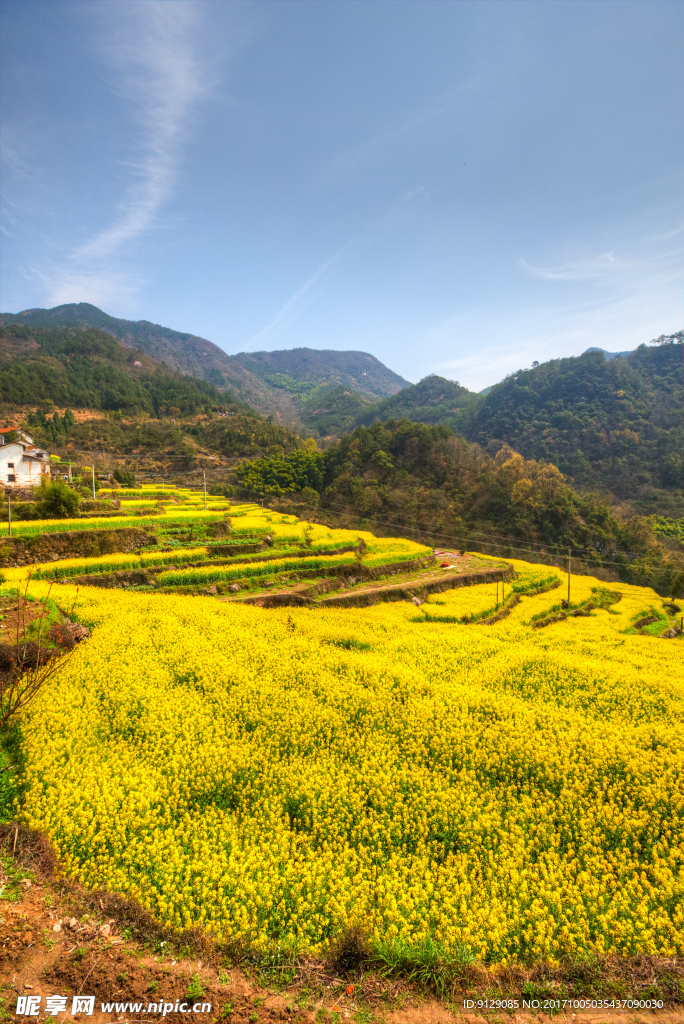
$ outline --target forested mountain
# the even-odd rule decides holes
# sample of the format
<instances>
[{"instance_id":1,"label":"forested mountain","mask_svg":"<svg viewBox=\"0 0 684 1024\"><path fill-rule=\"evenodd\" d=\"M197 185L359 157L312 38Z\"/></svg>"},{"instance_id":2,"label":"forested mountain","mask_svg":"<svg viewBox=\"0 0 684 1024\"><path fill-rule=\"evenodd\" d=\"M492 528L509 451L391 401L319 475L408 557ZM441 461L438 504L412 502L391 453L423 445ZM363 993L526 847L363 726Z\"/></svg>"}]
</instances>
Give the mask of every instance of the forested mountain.
<instances>
[{"instance_id":1,"label":"forested mountain","mask_svg":"<svg viewBox=\"0 0 684 1024\"><path fill-rule=\"evenodd\" d=\"M482 401L480 396L455 382L436 375L430 375L415 385L411 385L393 396L373 405L358 417L356 425L369 425L373 422L404 418L428 424L443 424L458 433L463 433L474 411Z\"/></svg>"},{"instance_id":2,"label":"forested mountain","mask_svg":"<svg viewBox=\"0 0 684 1024\"><path fill-rule=\"evenodd\" d=\"M316 387L345 385L371 397L380 398L393 394L409 383L367 353L314 350L305 348L279 352L241 353L232 357L210 341L191 334L175 331L147 321L133 321L112 317L89 303L74 303L47 309L32 309L16 314L0 313L0 325L22 325L31 329L70 328L100 328L176 371L204 380L222 390L227 389L245 403L285 425L302 428L299 399L311 394Z\"/></svg>"},{"instance_id":3,"label":"forested mountain","mask_svg":"<svg viewBox=\"0 0 684 1024\"><path fill-rule=\"evenodd\" d=\"M60 405L90 404L95 408L178 409L184 413L220 399L223 403L240 400L300 434L310 431L317 437L338 437L357 426L401 418L448 427L493 454L507 444L529 459L544 459L555 464L581 488L599 488L612 499L629 502L642 511L684 516L684 332L658 339L631 352L612 353L590 348L582 356L553 360L516 373L478 395L447 379L432 374L413 386L367 353L302 349L228 355L209 341L143 321L117 319L86 303L0 315L0 322L29 329L28 335L2 333L6 359L20 349L26 366L3 369L4 400L29 403L42 393ZM89 355L58 348L65 344L73 346L76 333L84 337L83 327L96 327L123 340L122 352L105 372L100 354L86 370ZM28 357L35 332L57 325L65 334L52 353L46 340L39 359ZM144 365L133 375L126 368L138 359ZM64 357L70 368L66 381Z\"/></svg>"},{"instance_id":4,"label":"forested mountain","mask_svg":"<svg viewBox=\"0 0 684 1024\"><path fill-rule=\"evenodd\" d=\"M623 500L640 500L645 510L656 512L671 491L675 503L684 501L684 336L681 332L640 347L626 356L606 360L601 352L586 352L580 357L554 360L512 375L494 387L477 409L464 430L465 436L493 452L506 443L527 458L550 460L582 486L600 488Z\"/></svg>"},{"instance_id":5,"label":"forested mountain","mask_svg":"<svg viewBox=\"0 0 684 1024\"><path fill-rule=\"evenodd\" d=\"M54 453L78 461L95 462L105 470L131 461L153 473L196 468L198 464L218 466L238 456L252 456L273 449L290 450L304 443L295 434L262 418L258 413L203 380L184 375L154 360L141 350L126 346L104 330L60 327L42 330L14 324L0 328L0 400L7 422L28 427L36 441Z\"/></svg>"},{"instance_id":6,"label":"forested mountain","mask_svg":"<svg viewBox=\"0 0 684 1024\"><path fill-rule=\"evenodd\" d=\"M359 351L314 350L307 347L269 352L241 353L231 357L237 363L274 387L283 389L298 395L306 394L318 386L345 386L372 398L382 398L392 395L409 386L409 382L388 368L372 355Z\"/></svg>"},{"instance_id":7,"label":"forested mountain","mask_svg":"<svg viewBox=\"0 0 684 1024\"><path fill-rule=\"evenodd\" d=\"M630 501L644 512L684 515L684 360L683 331L622 354L590 348L582 356L555 360L515 373L478 396L458 384L433 375L387 399L367 406L353 421L337 415L343 430L400 417L429 424L443 424L493 454L507 444L527 458L544 459L555 464L581 488L598 488L619 501ZM336 425L334 418L322 416L320 426ZM350 414L354 406L354 395L345 398ZM308 423L314 430L319 424L313 417Z\"/></svg>"},{"instance_id":8,"label":"forested mountain","mask_svg":"<svg viewBox=\"0 0 684 1024\"><path fill-rule=\"evenodd\" d=\"M303 424L317 437L338 437L353 427L363 414L376 406L368 397L344 386L318 387L308 395L302 396L299 400L299 414Z\"/></svg>"},{"instance_id":9,"label":"forested mountain","mask_svg":"<svg viewBox=\"0 0 684 1024\"><path fill-rule=\"evenodd\" d=\"M684 567L682 552L666 555L646 521L638 517L619 522L606 502L591 494L579 494L553 464L526 459L506 446L493 458L442 425L432 426L401 420L358 427L321 453L311 449L261 458L240 464L235 476L247 494L285 495L299 490L319 511L351 524L365 520L390 532L402 530L443 543L449 538L460 547L483 549L489 544L524 558L565 555L569 545L586 566L599 574L609 566L628 580L666 587Z\"/></svg>"},{"instance_id":10,"label":"forested mountain","mask_svg":"<svg viewBox=\"0 0 684 1024\"><path fill-rule=\"evenodd\" d=\"M163 327L145 320L133 321L110 316L90 303L72 303L48 309L30 309L17 314L0 313L0 325L21 324L32 329L69 328L99 328L118 338L126 344L141 350L154 359L181 373L205 380L217 386L231 385L239 393L250 388L253 382L239 367L233 367L227 354L213 343L197 336Z\"/></svg>"},{"instance_id":11,"label":"forested mountain","mask_svg":"<svg viewBox=\"0 0 684 1024\"><path fill-rule=\"evenodd\" d=\"M59 406L121 412L131 415L146 413L153 415L192 415L215 406L237 406L236 402L205 381L181 374L153 360L142 351L124 345L105 331L97 329L78 330L61 327L38 331L18 324L0 327L0 400L5 404L25 406L50 401Z\"/></svg>"}]
</instances>

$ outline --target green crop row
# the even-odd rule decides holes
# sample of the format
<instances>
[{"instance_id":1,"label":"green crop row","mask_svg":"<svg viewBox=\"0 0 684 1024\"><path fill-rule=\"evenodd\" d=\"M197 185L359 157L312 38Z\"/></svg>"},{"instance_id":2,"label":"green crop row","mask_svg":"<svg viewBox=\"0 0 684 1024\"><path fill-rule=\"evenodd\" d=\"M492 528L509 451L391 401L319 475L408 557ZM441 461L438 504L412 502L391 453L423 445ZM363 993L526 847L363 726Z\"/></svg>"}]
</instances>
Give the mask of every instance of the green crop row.
<instances>
[{"instance_id":1,"label":"green crop row","mask_svg":"<svg viewBox=\"0 0 684 1024\"><path fill-rule=\"evenodd\" d=\"M38 565L32 573L33 578L57 581L75 576L107 573L131 569L142 569L151 566L197 561L207 556L207 548L202 547L192 549L163 552L152 551L137 555L113 554L104 556L98 559L69 559L56 564Z\"/></svg>"},{"instance_id":2,"label":"green crop row","mask_svg":"<svg viewBox=\"0 0 684 1024\"><path fill-rule=\"evenodd\" d=\"M324 570L355 563L356 557L355 552L339 555L310 555L286 558L261 559L253 561L243 560L236 564L220 567L194 567L190 569L164 572L157 578L162 585L187 585L204 584L302 570ZM374 568L388 566L407 561L410 557L404 552L387 553L363 558L363 567Z\"/></svg>"},{"instance_id":3,"label":"green crop row","mask_svg":"<svg viewBox=\"0 0 684 1024\"><path fill-rule=\"evenodd\" d=\"M524 594L530 591L548 587L560 582L559 578L555 572L545 572L541 570L530 572L525 572L521 574L509 584L513 593Z\"/></svg>"},{"instance_id":4,"label":"green crop row","mask_svg":"<svg viewBox=\"0 0 684 1024\"><path fill-rule=\"evenodd\" d=\"M168 515L144 516L98 517L82 519L46 520L23 521L12 524L12 536L33 536L45 533L71 532L85 530L127 528L131 527L184 525L199 524L219 521L223 518L224 512L203 511L197 512L193 510L184 514L179 512ZM8 526L6 524L0 528L0 536L8 536Z\"/></svg>"},{"instance_id":5,"label":"green crop row","mask_svg":"<svg viewBox=\"0 0 684 1024\"><path fill-rule=\"evenodd\" d=\"M158 578L161 585L189 585L210 583L304 569L321 568L331 568L353 562L354 554L346 555L315 558L307 557L295 557L253 562L241 562L240 564L213 568L196 567L192 569L164 572Z\"/></svg>"}]
</instances>

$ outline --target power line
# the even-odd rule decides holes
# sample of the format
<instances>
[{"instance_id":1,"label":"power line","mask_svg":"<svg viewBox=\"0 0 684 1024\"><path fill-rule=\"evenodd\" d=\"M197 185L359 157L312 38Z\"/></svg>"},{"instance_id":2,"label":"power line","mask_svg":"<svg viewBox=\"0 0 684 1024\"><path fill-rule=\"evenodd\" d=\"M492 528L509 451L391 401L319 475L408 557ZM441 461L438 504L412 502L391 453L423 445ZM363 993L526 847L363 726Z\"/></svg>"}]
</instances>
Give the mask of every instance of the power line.
<instances>
[{"instance_id":1,"label":"power line","mask_svg":"<svg viewBox=\"0 0 684 1024\"><path fill-rule=\"evenodd\" d=\"M506 547L516 552L559 559L566 557L560 553L544 551L540 542L539 548L521 547L512 543L510 538L497 534L488 535L465 527L459 531L466 537L482 537L484 543L489 543L496 547ZM455 535L443 533L423 527L414 530L405 520L395 517L393 521L368 514L361 506L346 502L344 508L352 508L372 523L392 528L397 527L416 533L426 533L430 536L453 541ZM608 562L595 559L595 549L573 547L574 552L585 552L593 556L587 568L607 568L616 571L630 567L631 563ZM641 575L657 577L668 571L669 567L663 566L660 570L639 566L634 570ZM342 515L343 508L336 509L330 506L329 511ZM257 495L261 493L242 487L248 492ZM638 556L638 552L627 552L625 554ZM503 543L498 543L491 538L499 538ZM539 542L527 541L528 545Z\"/></svg>"}]
</instances>

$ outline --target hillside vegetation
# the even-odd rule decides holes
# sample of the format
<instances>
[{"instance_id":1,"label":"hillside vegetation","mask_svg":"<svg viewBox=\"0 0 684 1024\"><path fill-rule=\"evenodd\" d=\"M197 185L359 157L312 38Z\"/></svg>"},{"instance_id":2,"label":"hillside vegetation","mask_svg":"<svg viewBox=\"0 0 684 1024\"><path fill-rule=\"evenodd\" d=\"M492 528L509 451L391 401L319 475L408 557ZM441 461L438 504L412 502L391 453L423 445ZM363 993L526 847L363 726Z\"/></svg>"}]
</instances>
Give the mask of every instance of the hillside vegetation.
<instances>
[{"instance_id":1,"label":"hillside vegetation","mask_svg":"<svg viewBox=\"0 0 684 1024\"><path fill-rule=\"evenodd\" d=\"M101 329L55 328L42 330L14 324L0 328L0 397L4 414L29 429L36 442L68 461L96 462L99 472L128 464L152 473L193 470L199 465L222 465L239 456L253 456L273 449L291 450L304 444L298 436L262 417L258 413L207 383L159 364L139 349L128 347ZM55 407L66 409L61 415Z\"/></svg>"},{"instance_id":2,"label":"hillside vegetation","mask_svg":"<svg viewBox=\"0 0 684 1024\"><path fill-rule=\"evenodd\" d=\"M553 360L513 374L479 395L454 382L432 374L413 386L367 353L299 349L277 352L241 353L232 357L206 340L144 321L117 320L87 302L0 316L0 323L36 329L98 327L132 345L143 363L146 392L110 373L107 383L80 369L77 357L69 356L74 387L54 387L46 360L27 385L20 381L24 368L9 373L7 396L35 395L44 384L62 394L55 404L79 404L102 408L130 406L156 410L173 408L188 412L216 399L218 388L225 403L238 399L293 431L327 439L376 422L403 419L448 427L493 455L506 444L527 458L552 462L581 489L599 490L608 502L625 503L635 512L682 518L684 506L684 332L664 336L631 352L611 353L589 348L582 356ZM197 380L181 395L177 379L160 371L159 363L199 379L211 388L203 392ZM152 371L141 356L157 360ZM54 352L63 362L65 352Z\"/></svg>"},{"instance_id":3,"label":"hillside vegetation","mask_svg":"<svg viewBox=\"0 0 684 1024\"><path fill-rule=\"evenodd\" d=\"M588 567L612 568L631 581L643 581L667 589L684 567L683 551L666 555L647 520L637 517L618 521L609 505L591 493L579 494L553 464L525 459L508 447L502 447L494 458L442 426L429 426L404 420L359 427L322 453L314 450L266 457L240 464L235 475L248 493L281 495L307 488L316 493L312 503L348 522L366 520L428 538L449 538L460 547L481 547L489 542L502 551L534 550L563 556L571 546Z\"/></svg>"},{"instance_id":4,"label":"hillside vegetation","mask_svg":"<svg viewBox=\"0 0 684 1024\"><path fill-rule=\"evenodd\" d=\"M370 354L358 351L314 350L307 347L269 352L240 353L232 357L236 362L273 386L297 394L304 394L321 385L351 387L361 394L373 397L385 397L393 394L408 386L409 382L383 365L379 360Z\"/></svg>"},{"instance_id":5,"label":"hillside vegetation","mask_svg":"<svg viewBox=\"0 0 684 1024\"><path fill-rule=\"evenodd\" d=\"M369 425L376 421L394 420L403 418L428 424L443 424L455 432L463 434L474 411L483 400L480 396L463 387L457 382L451 381L437 375L430 375L418 383L383 401L375 404L357 418L356 425Z\"/></svg>"},{"instance_id":6,"label":"hillside vegetation","mask_svg":"<svg viewBox=\"0 0 684 1024\"><path fill-rule=\"evenodd\" d=\"M684 336L682 332L642 346L628 355L607 360L601 352L588 352L579 357L555 360L512 375L491 390L465 427L465 436L492 451L507 443L528 458L550 460L580 485L605 489L621 500L637 500L647 511L665 511L664 501L671 510L684 505Z\"/></svg>"},{"instance_id":7,"label":"hillside vegetation","mask_svg":"<svg viewBox=\"0 0 684 1024\"><path fill-rule=\"evenodd\" d=\"M72 303L48 309L31 309L18 314L0 313L0 325L24 326L34 330L99 328L182 374L189 374L231 394L263 414L272 415L276 422L299 429L303 428L297 396L309 394L314 387L350 386L374 398L382 398L404 388L409 383L369 354L360 352L344 352L303 349L271 353L241 353L232 357L210 341L189 333L176 331L147 321L133 321L112 317L89 303Z\"/></svg>"},{"instance_id":8,"label":"hillside vegetation","mask_svg":"<svg viewBox=\"0 0 684 1024\"><path fill-rule=\"evenodd\" d=\"M105 331L97 329L78 330L61 327L47 330L31 330L26 326L11 325L0 328L0 398L4 404L24 406L51 400L54 405L122 412L131 415L146 413L153 415L188 415L209 411L212 406L237 405L205 381L183 375L151 359L141 351L124 345Z\"/></svg>"},{"instance_id":9,"label":"hillside vegetation","mask_svg":"<svg viewBox=\"0 0 684 1024\"><path fill-rule=\"evenodd\" d=\"M447 426L493 455L506 444L527 458L551 461L579 487L600 490L610 500L631 503L634 511L684 516L684 335L681 331L628 353L610 354L594 348L577 357L554 360L513 374L479 395L434 374L387 399L366 406L353 418L356 396L348 393L331 416L324 406L306 421L320 435L352 429L356 426L399 418Z\"/></svg>"}]
</instances>

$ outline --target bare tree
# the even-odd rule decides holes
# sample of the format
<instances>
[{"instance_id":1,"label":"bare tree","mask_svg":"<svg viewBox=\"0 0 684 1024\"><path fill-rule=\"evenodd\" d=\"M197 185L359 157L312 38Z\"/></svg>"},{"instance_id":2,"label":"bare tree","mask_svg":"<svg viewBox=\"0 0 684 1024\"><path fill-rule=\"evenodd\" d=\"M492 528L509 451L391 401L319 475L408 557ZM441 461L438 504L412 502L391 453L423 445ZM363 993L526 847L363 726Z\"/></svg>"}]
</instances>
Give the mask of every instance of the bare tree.
<instances>
[{"instance_id":1,"label":"bare tree","mask_svg":"<svg viewBox=\"0 0 684 1024\"><path fill-rule=\"evenodd\" d=\"M27 622L29 575L22 593L18 592L18 609L16 633L15 654L10 659L8 669L0 675L0 731L12 718L31 704L37 695L65 666L74 650L74 639L69 635L66 649L62 647L51 648L47 646L48 604L52 585L43 604L40 617L38 621L37 638L33 640L29 637ZM67 641L67 628L61 636L60 626L56 626L54 631L57 641Z\"/></svg>"}]
</instances>

